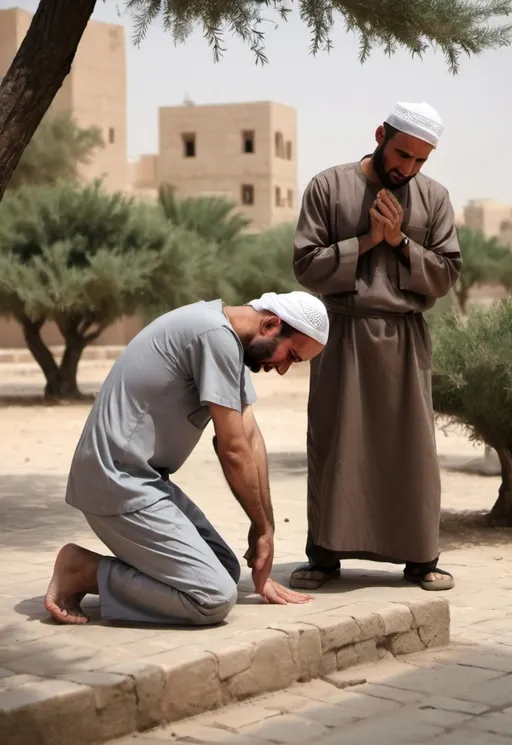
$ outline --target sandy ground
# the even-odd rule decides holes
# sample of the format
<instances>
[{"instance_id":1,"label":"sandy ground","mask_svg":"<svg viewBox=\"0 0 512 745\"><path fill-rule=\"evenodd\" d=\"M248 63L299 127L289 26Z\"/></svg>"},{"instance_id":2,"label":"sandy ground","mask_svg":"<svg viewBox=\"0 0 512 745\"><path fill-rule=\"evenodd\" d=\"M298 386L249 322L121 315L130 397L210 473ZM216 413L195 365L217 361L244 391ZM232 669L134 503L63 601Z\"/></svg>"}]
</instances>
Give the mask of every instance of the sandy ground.
<instances>
[{"instance_id":1,"label":"sandy ground","mask_svg":"<svg viewBox=\"0 0 512 745\"><path fill-rule=\"evenodd\" d=\"M213 629L172 631L122 628L115 631L98 623L99 611L96 597L86 601L94 622L78 629L48 623L41 603L56 552L62 543L73 540L94 549L103 550L79 513L64 504L64 491L70 460L91 404L49 406L5 403L0 403L0 512L2 524L0 554L3 570L0 580L0 673L47 676L75 670L91 670L203 640L219 639L265 627L275 621L304 619L309 614L330 611L355 603L373 607L423 596L423 591L402 582L400 568L347 561L342 578L305 606L263 606L251 598L252 587L246 574L240 586L241 598L226 624ZM452 612L452 635L455 640L487 643L491 638L511 647L512 582L509 571L512 556L511 531L475 528L474 518L492 507L499 484L498 477L482 477L443 467L443 566L454 571L458 585L449 595ZM286 582L294 565L303 561L306 530L306 470L305 449L308 370L304 364L282 379L274 374L254 376L259 399L254 409L268 447L277 531L275 577ZM195 452L174 479L205 512L241 558L246 548L247 520L227 488L211 445L211 430L209 426ZM34 396L42 391L42 378L34 364L0 364L0 395ZM460 430L438 430L438 447L443 465L459 465L482 457L484 448L472 445ZM81 366L80 381L83 391L96 391L112 363L88 361Z\"/></svg>"},{"instance_id":2,"label":"sandy ground","mask_svg":"<svg viewBox=\"0 0 512 745\"><path fill-rule=\"evenodd\" d=\"M91 404L34 405L31 401L42 393L43 377L34 364L2 364L0 368L0 414L2 425L0 429L0 469L4 477L3 496L10 490L44 493L52 502L56 495L51 480L58 482L59 497L79 435ZM308 384L308 367L304 365L296 368L283 379L274 374L253 376L259 397L254 410L268 448L275 507L279 515L287 519L287 505L290 499L304 511L305 507L305 473L306 404ZM440 422L437 431L437 443L442 472L442 495L444 538L445 549L464 540L468 529L473 527L473 517L490 509L496 497L500 479L494 476L481 476L471 473L483 465L483 445L472 443L460 428ZM212 425L207 428L197 449L175 478L177 482L215 518L215 505L211 505L203 485L211 482L211 470L218 478L220 470L211 449ZM113 363L98 361L84 361L81 367L79 379L83 393L95 393ZM508 531L484 530L478 541L491 542L508 539ZM226 499L232 500L226 488Z\"/></svg>"}]
</instances>

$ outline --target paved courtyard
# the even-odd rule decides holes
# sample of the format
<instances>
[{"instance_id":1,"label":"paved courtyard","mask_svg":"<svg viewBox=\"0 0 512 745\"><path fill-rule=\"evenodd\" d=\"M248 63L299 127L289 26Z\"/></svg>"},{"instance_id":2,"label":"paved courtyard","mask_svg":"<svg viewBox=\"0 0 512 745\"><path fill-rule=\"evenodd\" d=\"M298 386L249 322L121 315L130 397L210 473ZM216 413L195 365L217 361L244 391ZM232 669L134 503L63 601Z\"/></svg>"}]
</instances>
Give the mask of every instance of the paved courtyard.
<instances>
[{"instance_id":1,"label":"paved courtyard","mask_svg":"<svg viewBox=\"0 0 512 745\"><path fill-rule=\"evenodd\" d=\"M137 735L133 741L180 738L186 742L254 745L258 742L356 743L429 742L446 745L462 742L455 730L462 727L464 742L494 745L512 741L512 658L511 531L482 529L479 515L491 508L500 480L460 471L458 466L481 458L483 448L473 446L461 432L438 429L438 446L443 469L443 566L455 572L456 589L442 596L450 600L453 646L446 652L431 652L399 662L387 659L363 672L366 685L342 689L350 680L350 670L336 675L349 677L297 685L290 691L183 722L152 734ZM88 675L124 664L155 661L170 653L214 648L219 644L250 640L260 630L291 623L312 623L316 620L373 613L396 603L424 602L429 594L402 582L398 568L347 561L343 577L304 606L263 606L252 594L247 574L241 582L239 603L224 625L202 630L112 627L99 623L97 598L88 598L85 604L93 622L83 627L57 626L48 620L41 605L57 548L70 539L96 550L102 549L79 514L64 504L63 495L69 463L88 410L88 405L30 406L20 403L0 408L0 508L2 519L0 598L0 712L2 694L29 700L35 687L62 679L79 683ZM285 583L293 566L303 560L305 529L305 446L307 370L304 366L283 379L271 375L254 378L260 398L254 409L268 446L277 529L275 578ZM245 550L247 520L226 486L211 445L209 428L197 450L175 480L195 500L241 557ZM0 395L38 393L42 381L34 365L0 365ZM83 364L80 377L84 390L96 390L110 364L92 360Z\"/></svg>"},{"instance_id":2,"label":"paved courtyard","mask_svg":"<svg viewBox=\"0 0 512 745\"><path fill-rule=\"evenodd\" d=\"M355 668L279 692L172 724L167 727L117 740L112 745L157 745L162 742L202 745L371 745L417 745L509 745L512 741L512 655L485 645L477 648L456 646L439 652L424 652L397 660L392 658L364 667Z\"/></svg>"}]
</instances>

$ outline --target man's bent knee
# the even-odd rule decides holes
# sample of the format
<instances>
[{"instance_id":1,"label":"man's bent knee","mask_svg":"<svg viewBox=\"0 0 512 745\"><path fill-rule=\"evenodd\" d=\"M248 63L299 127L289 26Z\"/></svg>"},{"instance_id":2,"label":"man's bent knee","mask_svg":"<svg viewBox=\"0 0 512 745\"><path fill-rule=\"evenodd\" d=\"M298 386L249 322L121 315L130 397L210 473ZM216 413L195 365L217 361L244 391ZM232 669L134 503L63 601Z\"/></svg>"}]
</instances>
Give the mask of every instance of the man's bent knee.
<instances>
[{"instance_id":1,"label":"man's bent knee","mask_svg":"<svg viewBox=\"0 0 512 745\"><path fill-rule=\"evenodd\" d=\"M238 596L237 584L229 578L223 581L222 586L216 594L216 597L206 604L197 605L197 617L196 621L197 625L207 625L221 623L227 617L237 602Z\"/></svg>"}]
</instances>

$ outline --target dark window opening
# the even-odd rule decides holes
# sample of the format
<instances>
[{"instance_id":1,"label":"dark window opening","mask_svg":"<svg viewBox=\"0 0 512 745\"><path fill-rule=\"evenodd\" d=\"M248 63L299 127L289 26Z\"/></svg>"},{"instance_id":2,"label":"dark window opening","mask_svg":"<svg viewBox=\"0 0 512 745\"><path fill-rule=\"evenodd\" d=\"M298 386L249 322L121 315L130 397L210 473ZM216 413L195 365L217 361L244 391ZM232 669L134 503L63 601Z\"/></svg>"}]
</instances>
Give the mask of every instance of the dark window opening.
<instances>
[{"instance_id":1,"label":"dark window opening","mask_svg":"<svg viewBox=\"0 0 512 745\"><path fill-rule=\"evenodd\" d=\"M275 134L275 157L280 158L284 158L284 140L283 136L281 132L277 131Z\"/></svg>"},{"instance_id":2,"label":"dark window opening","mask_svg":"<svg viewBox=\"0 0 512 745\"><path fill-rule=\"evenodd\" d=\"M115 132L114 128L110 127L109 130L108 136L109 142L110 144L114 144L115 140Z\"/></svg>"},{"instance_id":3,"label":"dark window opening","mask_svg":"<svg viewBox=\"0 0 512 745\"><path fill-rule=\"evenodd\" d=\"M254 131L242 131L242 151L245 153L255 153L255 135Z\"/></svg>"},{"instance_id":4,"label":"dark window opening","mask_svg":"<svg viewBox=\"0 0 512 745\"><path fill-rule=\"evenodd\" d=\"M184 150L184 157L196 157L196 141L195 134L191 133L187 133L182 135Z\"/></svg>"},{"instance_id":5,"label":"dark window opening","mask_svg":"<svg viewBox=\"0 0 512 745\"><path fill-rule=\"evenodd\" d=\"M242 204L247 205L254 205L254 186L249 184L244 184L241 188L241 196Z\"/></svg>"}]
</instances>

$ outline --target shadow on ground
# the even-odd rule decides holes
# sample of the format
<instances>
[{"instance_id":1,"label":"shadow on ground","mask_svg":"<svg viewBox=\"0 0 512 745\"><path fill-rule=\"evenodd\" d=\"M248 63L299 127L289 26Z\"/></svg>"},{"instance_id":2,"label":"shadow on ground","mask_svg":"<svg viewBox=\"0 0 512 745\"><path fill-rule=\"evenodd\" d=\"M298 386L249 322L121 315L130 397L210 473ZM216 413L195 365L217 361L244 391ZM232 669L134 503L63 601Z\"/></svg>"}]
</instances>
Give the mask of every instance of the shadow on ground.
<instances>
[{"instance_id":1,"label":"shadow on ground","mask_svg":"<svg viewBox=\"0 0 512 745\"><path fill-rule=\"evenodd\" d=\"M73 538L77 533L89 529L81 513L66 504L64 498L67 477L63 475L41 475L36 473L22 476L14 475L3 475L0 481L0 513L2 517L2 534L0 545L5 548L22 548L28 551L51 549ZM494 528L487 525L486 512L478 511L457 512L443 509L441 520L441 549L445 551L474 546L509 544L512 540L512 528ZM271 453L269 457L272 479L287 476L305 477L306 473L303 455L294 453ZM490 508L494 500L491 494ZM303 558L297 557L298 563ZM215 520L213 512L211 518Z\"/></svg>"},{"instance_id":2,"label":"shadow on ground","mask_svg":"<svg viewBox=\"0 0 512 745\"><path fill-rule=\"evenodd\" d=\"M491 477L500 475L501 471L495 468L493 464L489 464L484 457L468 458L467 456L447 455L440 454L438 459L441 469L448 471L468 474L485 477ZM272 471L273 477L285 477L297 475L306 475L307 471L307 460L305 452L270 452L268 455L269 465Z\"/></svg>"},{"instance_id":3,"label":"shadow on ground","mask_svg":"<svg viewBox=\"0 0 512 745\"><path fill-rule=\"evenodd\" d=\"M24 394L20 394L19 389L15 395L5 394L2 386L0 396L0 408L19 407L29 407L27 408L42 406L48 407L93 404L96 396L95 392L88 392L82 389L82 393L81 398L61 400L45 399L42 394L29 390Z\"/></svg>"},{"instance_id":4,"label":"shadow on ground","mask_svg":"<svg viewBox=\"0 0 512 745\"><path fill-rule=\"evenodd\" d=\"M67 477L35 474L23 475L3 475L0 480L0 512L2 520L0 544L1 548L21 548L25 551L41 552L55 547L72 539L77 532L87 529L87 525L81 513L65 503L64 498Z\"/></svg>"},{"instance_id":5,"label":"shadow on ground","mask_svg":"<svg viewBox=\"0 0 512 745\"><path fill-rule=\"evenodd\" d=\"M306 477L307 473L307 462L305 453L299 452L268 452L268 459L269 469L271 478L285 478L297 476L302 476Z\"/></svg>"},{"instance_id":6,"label":"shadow on ground","mask_svg":"<svg viewBox=\"0 0 512 745\"><path fill-rule=\"evenodd\" d=\"M449 510L443 510L441 517L441 526L440 539L442 551L447 551L475 546L508 545L512 542L512 528L497 528L489 526L487 519L488 513L483 511L456 512Z\"/></svg>"}]
</instances>

